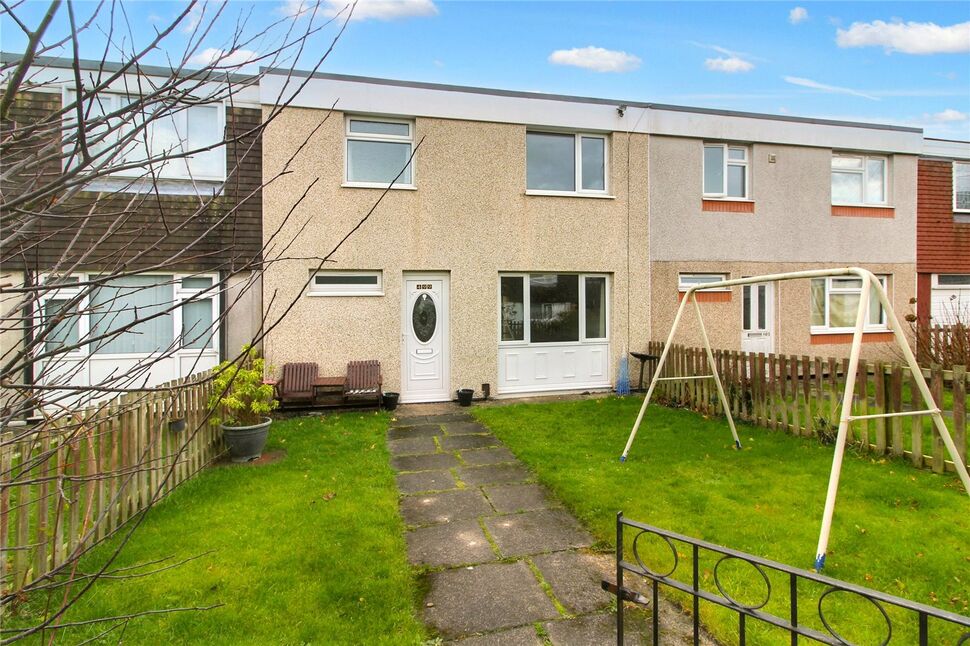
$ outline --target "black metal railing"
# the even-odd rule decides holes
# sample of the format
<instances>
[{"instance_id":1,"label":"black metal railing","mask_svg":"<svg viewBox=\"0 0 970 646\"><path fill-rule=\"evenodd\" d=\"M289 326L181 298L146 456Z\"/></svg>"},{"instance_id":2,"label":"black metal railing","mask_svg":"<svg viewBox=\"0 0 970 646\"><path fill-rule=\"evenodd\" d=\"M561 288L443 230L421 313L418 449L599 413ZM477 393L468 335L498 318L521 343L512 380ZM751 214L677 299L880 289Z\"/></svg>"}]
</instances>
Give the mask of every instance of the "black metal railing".
<instances>
[{"instance_id":1,"label":"black metal railing","mask_svg":"<svg viewBox=\"0 0 970 646\"><path fill-rule=\"evenodd\" d=\"M624 644L624 601L652 607L652 643L661 644L659 598L661 585L688 595L692 604L693 642L697 645L701 641L700 603L704 601L737 613L739 644L745 645L749 629L749 620L753 619L788 633L792 645L798 644L799 640L844 646L852 643L838 631L834 621L826 615L826 599L837 593L853 594L875 607L885 624L885 636L871 635L880 646L888 645L895 636L903 640L894 643L912 643L915 638L921 646L932 644L952 644L956 646L970 646L970 617L929 606L700 540L627 519L621 512L616 515L616 584L604 581L601 587L617 596L617 644ZM746 585L746 594L763 585L764 592L753 603L746 603L731 596L728 582L722 581L721 566L732 561L747 563L755 570L754 585ZM659 571L648 567L641 552L646 537L658 539L670 549L672 564ZM625 573L646 578L650 598L626 585ZM674 578L688 550L690 554L691 573L686 577ZM814 601L814 616L803 615L806 596ZM705 562L714 561L714 567L706 572L702 586L701 559ZM771 615L765 608L770 604L775 608L782 607L786 612ZM903 621L912 635L903 637ZM788 589L772 597L778 587ZM707 583L712 578L713 588ZM626 543L632 534L632 543Z\"/></svg>"}]
</instances>

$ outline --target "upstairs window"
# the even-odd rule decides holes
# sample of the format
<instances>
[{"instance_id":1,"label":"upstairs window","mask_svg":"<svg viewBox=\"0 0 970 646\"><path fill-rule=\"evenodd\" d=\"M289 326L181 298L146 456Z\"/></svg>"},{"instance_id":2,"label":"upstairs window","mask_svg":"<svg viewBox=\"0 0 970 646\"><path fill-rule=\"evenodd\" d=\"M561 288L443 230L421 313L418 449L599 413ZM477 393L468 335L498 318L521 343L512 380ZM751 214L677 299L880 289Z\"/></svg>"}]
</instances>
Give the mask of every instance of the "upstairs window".
<instances>
[{"instance_id":1,"label":"upstairs window","mask_svg":"<svg viewBox=\"0 0 970 646\"><path fill-rule=\"evenodd\" d=\"M527 132L527 190L531 192L546 193L605 194L607 189L606 176L607 143L605 136L588 134L569 134L546 132Z\"/></svg>"},{"instance_id":2,"label":"upstairs window","mask_svg":"<svg viewBox=\"0 0 970 646\"><path fill-rule=\"evenodd\" d=\"M96 167L110 156L109 167L139 164L135 167L113 171L111 176L136 178L151 174L161 179L212 181L224 181L226 176L226 154L224 145L225 107L222 102L199 105L154 103L139 109L131 106L138 98L122 94L102 93L82 106L87 146ZM74 90L64 90L64 105L76 102L77 94ZM71 110L63 117L72 128L76 128L76 112ZM76 144L70 140L64 143L69 150ZM78 163L75 156L69 163ZM120 111L119 117L109 116Z\"/></svg>"},{"instance_id":3,"label":"upstairs window","mask_svg":"<svg viewBox=\"0 0 970 646\"><path fill-rule=\"evenodd\" d=\"M888 164L886 158L861 155L836 154L832 156L831 169L832 203L838 205L885 205L887 201L888 178L887 174Z\"/></svg>"},{"instance_id":4,"label":"upstairs window","mask_svg":"<svg viewBox=\"0 0 970 646\"><path fill-rule=\"evenodd\" d=\"M358 117L351 117L346 119L346 184L352 186L375 187L384 188L393 183L394 188L413 188L413 169L410 160L413 142L413 123L405 120L377 119Z\"/></svg>"},{"instance_id":5,"label":"upstairs window","mask_svg":"<svg viewBox=\"0 0 970 646\"><path fill-rule=\"evenodd\" d=\"M954 211L966 213L970 213L970 162L953 162L953 205Z\"/></svg>"},{"instance_id":6,"label":"upstairs window","mask_svg":"<svg viewBox=\"0 0 970 646\"><path fill-rule=\"evenodd\" d=\"M811 280L811 331L815 333L836 332L854 332L855 320L862 293L862 279L857 277L828 277ZM887 330L886 312L879 301L874 285L870 292L868 314L864 330ZM884 288L888 290L888 276L882 275L876 277Z\"/></svg>"},{"instance_id":7,"label":"upstairs window","mask_svg":"<svg viewBox=\"0 0 970 646\"><path fill-rule=\"evenodd\" d=\"M749 152L747 147L722 144L705 144L703 162L703 197L708 198L724 198L745 199L749 198Z\"/></svg>"}]
</instances>

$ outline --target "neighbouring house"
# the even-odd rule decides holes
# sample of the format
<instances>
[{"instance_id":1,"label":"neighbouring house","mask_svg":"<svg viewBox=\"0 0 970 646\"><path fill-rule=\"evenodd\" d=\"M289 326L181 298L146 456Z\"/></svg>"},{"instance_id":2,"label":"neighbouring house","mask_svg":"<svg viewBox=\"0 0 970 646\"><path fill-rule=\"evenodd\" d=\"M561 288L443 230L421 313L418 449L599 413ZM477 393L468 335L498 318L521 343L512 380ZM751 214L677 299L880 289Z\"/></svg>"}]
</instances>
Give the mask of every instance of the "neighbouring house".
<instances>
[{"instance_id":1,"label":"neighbouring house","mask_svg":"<svg viewBox=\"0 0 970 646\"><path fill-rule=\"evenodd\" d=\"M8 358L10 348L23 347L22 339L59 314L82 290L81 286L110 272L117 275L89 292L48 336L40 351L118 330L138 318L146 320L105 342L88 343L54 361L35 361L21 374L4 376L12 383L84 386L103 384L120 374L130 374L129 384L152 386L210 368L256 335L261 323L260 287L262 150L259 136L241 137L259 127L262 117L257 86L242 76L223 77L214 83L233 83L241 86L231 100L201 101L151 124L143 135L151 146L184 143L190 149L215 145L211 150L159 168L156 181L146 181L144 168L134 168L90 181L82 191L62 201L49 217L34 218L28 231L9 243L17 213L3 213L5 243L0 254L1 282L13 288L55 284L32 310L22 313L19 325L4 329L2 353ZM28 76L32 85L16 97L5 132L30 124L49 123L55 139L62 137L58 121L75 119L74 112L56 117L64 105L75 100L76 87L69 60L39 58ZM169 69L140 66L140 74L119 74L85 110L85 120L123 108L138 88L159 86L173 75ZM82 61L84 85L91 87L122 69L118 64ZM4 320L17 320L6 305L19 299L18 293L4 296ZM43 169L51 178L62 172L59 159ZM202 97L208 84L194 80ZM17 58L4 53L5 62Z\"/></svg>"},{"instance_id":2,"label":"neighbouring house","mask_svg":"<svg viewBox=\"0 0 970 646\"><path fill-rule=\"evenodd\" d=\"M926 138L918 165L917 202L917 300L916 313L921 323L942 326L953 324L958 320L970 325L970 142Z\"/></svg>"},{"instance_id":3,"label":"neighbouring house","mask_svg":"<svg viewBox=\"0 0 970 646\"><path fill-rule=\"evenodd\" d=\"M341 374L348 360L375 357L384 365L385 389L400 390L403 402L448 400L459 387L501 395L607 388L614 384L619 358L667 335L682 289L693 282L812 268L863 265L881 276L897 310L903 311L916 291L916 176L923 135L917 129L326 74L313 74L267 131L263 173L272 177L301 146L305 152L291 174L265 189L264 238L282 226L281 238L295 238L290 260L268 266L264 279L266 318L273 319L293 302L291 313L266 337L265 350L271 364L315 360L323 373ZM847 321L860 290L852 280L821 279L703 294L714 345L725 348L798 353L831 354L848 341ZM865 337L867 353L889 352L885 314L873 306ZM269 72L260 82L264 104L295 86L294 76ZM319 269L319 262L394 183L367 222ZM312 184L307 197L290 218L293 198ZM682 341L697 343L696 328L688 325Z\"/></svg>"}]
</instances>

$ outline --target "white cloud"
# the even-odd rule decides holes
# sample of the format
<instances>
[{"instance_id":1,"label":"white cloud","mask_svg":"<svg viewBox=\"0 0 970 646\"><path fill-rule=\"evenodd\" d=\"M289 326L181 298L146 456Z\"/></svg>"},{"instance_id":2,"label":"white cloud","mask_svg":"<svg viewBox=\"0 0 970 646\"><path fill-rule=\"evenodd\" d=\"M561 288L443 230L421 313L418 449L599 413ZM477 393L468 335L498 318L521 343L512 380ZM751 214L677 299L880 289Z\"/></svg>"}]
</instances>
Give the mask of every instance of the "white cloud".
<instances>
[{"instance_id":1,"label":"white cloud","mask_svg":"<svg viewBox=\"0 0 970 646\"><path fill-rule=\"evenodd\" d=\"M186 34L190 34L194 32L196 28L199 24L202 18L204 3L200 2L192 7L189 12L188 15L183 18L184 22L181 28L181 31Z\"/></svg>"},{"instance_id":2,"label":"white cloud","mask_svg":"<svg viewBox=\"0 0 970 646\"><path fill-rule=\"evenodd\" d=\"M415 17L424 17L438 15L438 9L432 0L358 0L351 17L351 21L361 21L371 19L385 21ZM316 7L316 0L287 0L277 8L278 12L295 19L311 15ZM318 12L324 17L346 16L352 4L352 0L321 0Z\"/></svg>"},{"instance_id":3,"label":"white cloud","mask_svg":"<svg viewBox=\"0 0 970 646\"><path fill-rule=\"evenodd\" d=\"M725 58L721 58L710 58L705 60L705 66L708 70L727 73L747 72L755 68L755 64L738 57L731 57Z\"/></svg>"},{"instance_id":4,"label":"white cloud","mask_svg":"<svg viewBox=\"0 0 970 646\"><path fill-rule=\"evenodd\" d=\"M875 101L881 100L877 97L854 89L825 84L809 79L790 76L784 76L783 78L787 83L828 93L842 94L860 97Z\"/></svg>"},{"instance_id":5,"label":"white cloud","mask_svg":"<svg viewBox=\"0 0 970 646\"><path fill-rule=\"evenodd\" d=\"M940 112L923 116L925 119L936 123L950 123L966 121L970 119L970 115L951 108L949 108Z\"/></svg>"},{"instance_id":6,"label":"white cloud","mask_svg":"<svg viewBox=\"0 0 970 646\"><path fill-rule=\"evenodd\" d=\"M238 49L228 53L225 50L217 48L208 48L188 59L191 65L207 66L214 65L218 67L235 67L245 65L255 60L259 56L257 52L245 49Z\"/></svg>"},{"instance_id":7,"label":"white cloud","mask_svg":"<svg viewBox=\"0 0 970 646\"><path fill-rule=\"evenodd\" d=\"M589 46L584 48L576 48L568 50L556 50L549 55L548 60L552 64L574 66L598 72L628 72L638 69L642 61L639 57L622 51L610 50L598 47Z\"/></svg>"},{"instance_id":8,"label":"white cloud","mask_svg":"<svg viewBox=\"0 0 970 646\"><path fill-rule=\"evenodd\" d=\"M855 22L847 29L837 29L836 43L842 48L875 46L883 47L886 52L899 52L912 54L961 53L970 52L970 21L945 27L934 23L902 22L888 22L877 20L870 23Z\"/></svg>"},{"instance_id":9,"label":"white cloud","mask_svg":"<svg viewBox=\"0 0 970 646\"><path fill-rule=\"evenodd\" d=\"M792 24L798 24L808 19L808 11L803 7L798 6L790 10L789 17L789 22Z\"/></svg>"}]
</instances>

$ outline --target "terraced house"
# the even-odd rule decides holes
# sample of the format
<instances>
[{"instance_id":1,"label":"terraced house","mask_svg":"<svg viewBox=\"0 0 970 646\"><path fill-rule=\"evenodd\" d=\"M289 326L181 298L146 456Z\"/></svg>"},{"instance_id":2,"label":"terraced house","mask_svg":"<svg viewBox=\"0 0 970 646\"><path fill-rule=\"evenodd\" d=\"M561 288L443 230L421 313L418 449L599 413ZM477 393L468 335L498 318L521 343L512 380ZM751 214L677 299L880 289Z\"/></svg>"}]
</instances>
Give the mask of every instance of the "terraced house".
<instances>
[{"instance_id":1,"label":"terraced house","mask_svg":"<svg viewBox=\"0 0 970 646\"><path fill-rule=\"evenodd\" d=\"M324 372L340 374L349 359L378 358L384 367L385 389L400 390L404 401L450 400L456 388L488 389L498 395L607 388L614 384L620 357L666 335L682 290L692 283L808 268L862 265L877 272L901 313L916 293L916 177L924 137L917 129L688 108L653 104L320 74L312 76L269 131L263 153L265 177L277 173L312 134L290 176L266 189L263 236L294 235L293 261L269 266L264 279L266 313L271 319L292 299L295 308L265 341L269 362L316 361ZM781 352L838 354L845 343L861 286L852 280L826 279L704 292L716 347ZM889 352L885 314L873 305L865 337L868 354ZM315 258L332 249L393 183L377 210L321 271ZM295 79L272 73L260 82L264 104L295 87ZM316 180L290 223L288 198L312 181ZM696 330L688 326L684 342L698 342Z\"/></svg>"}]
</instances>

